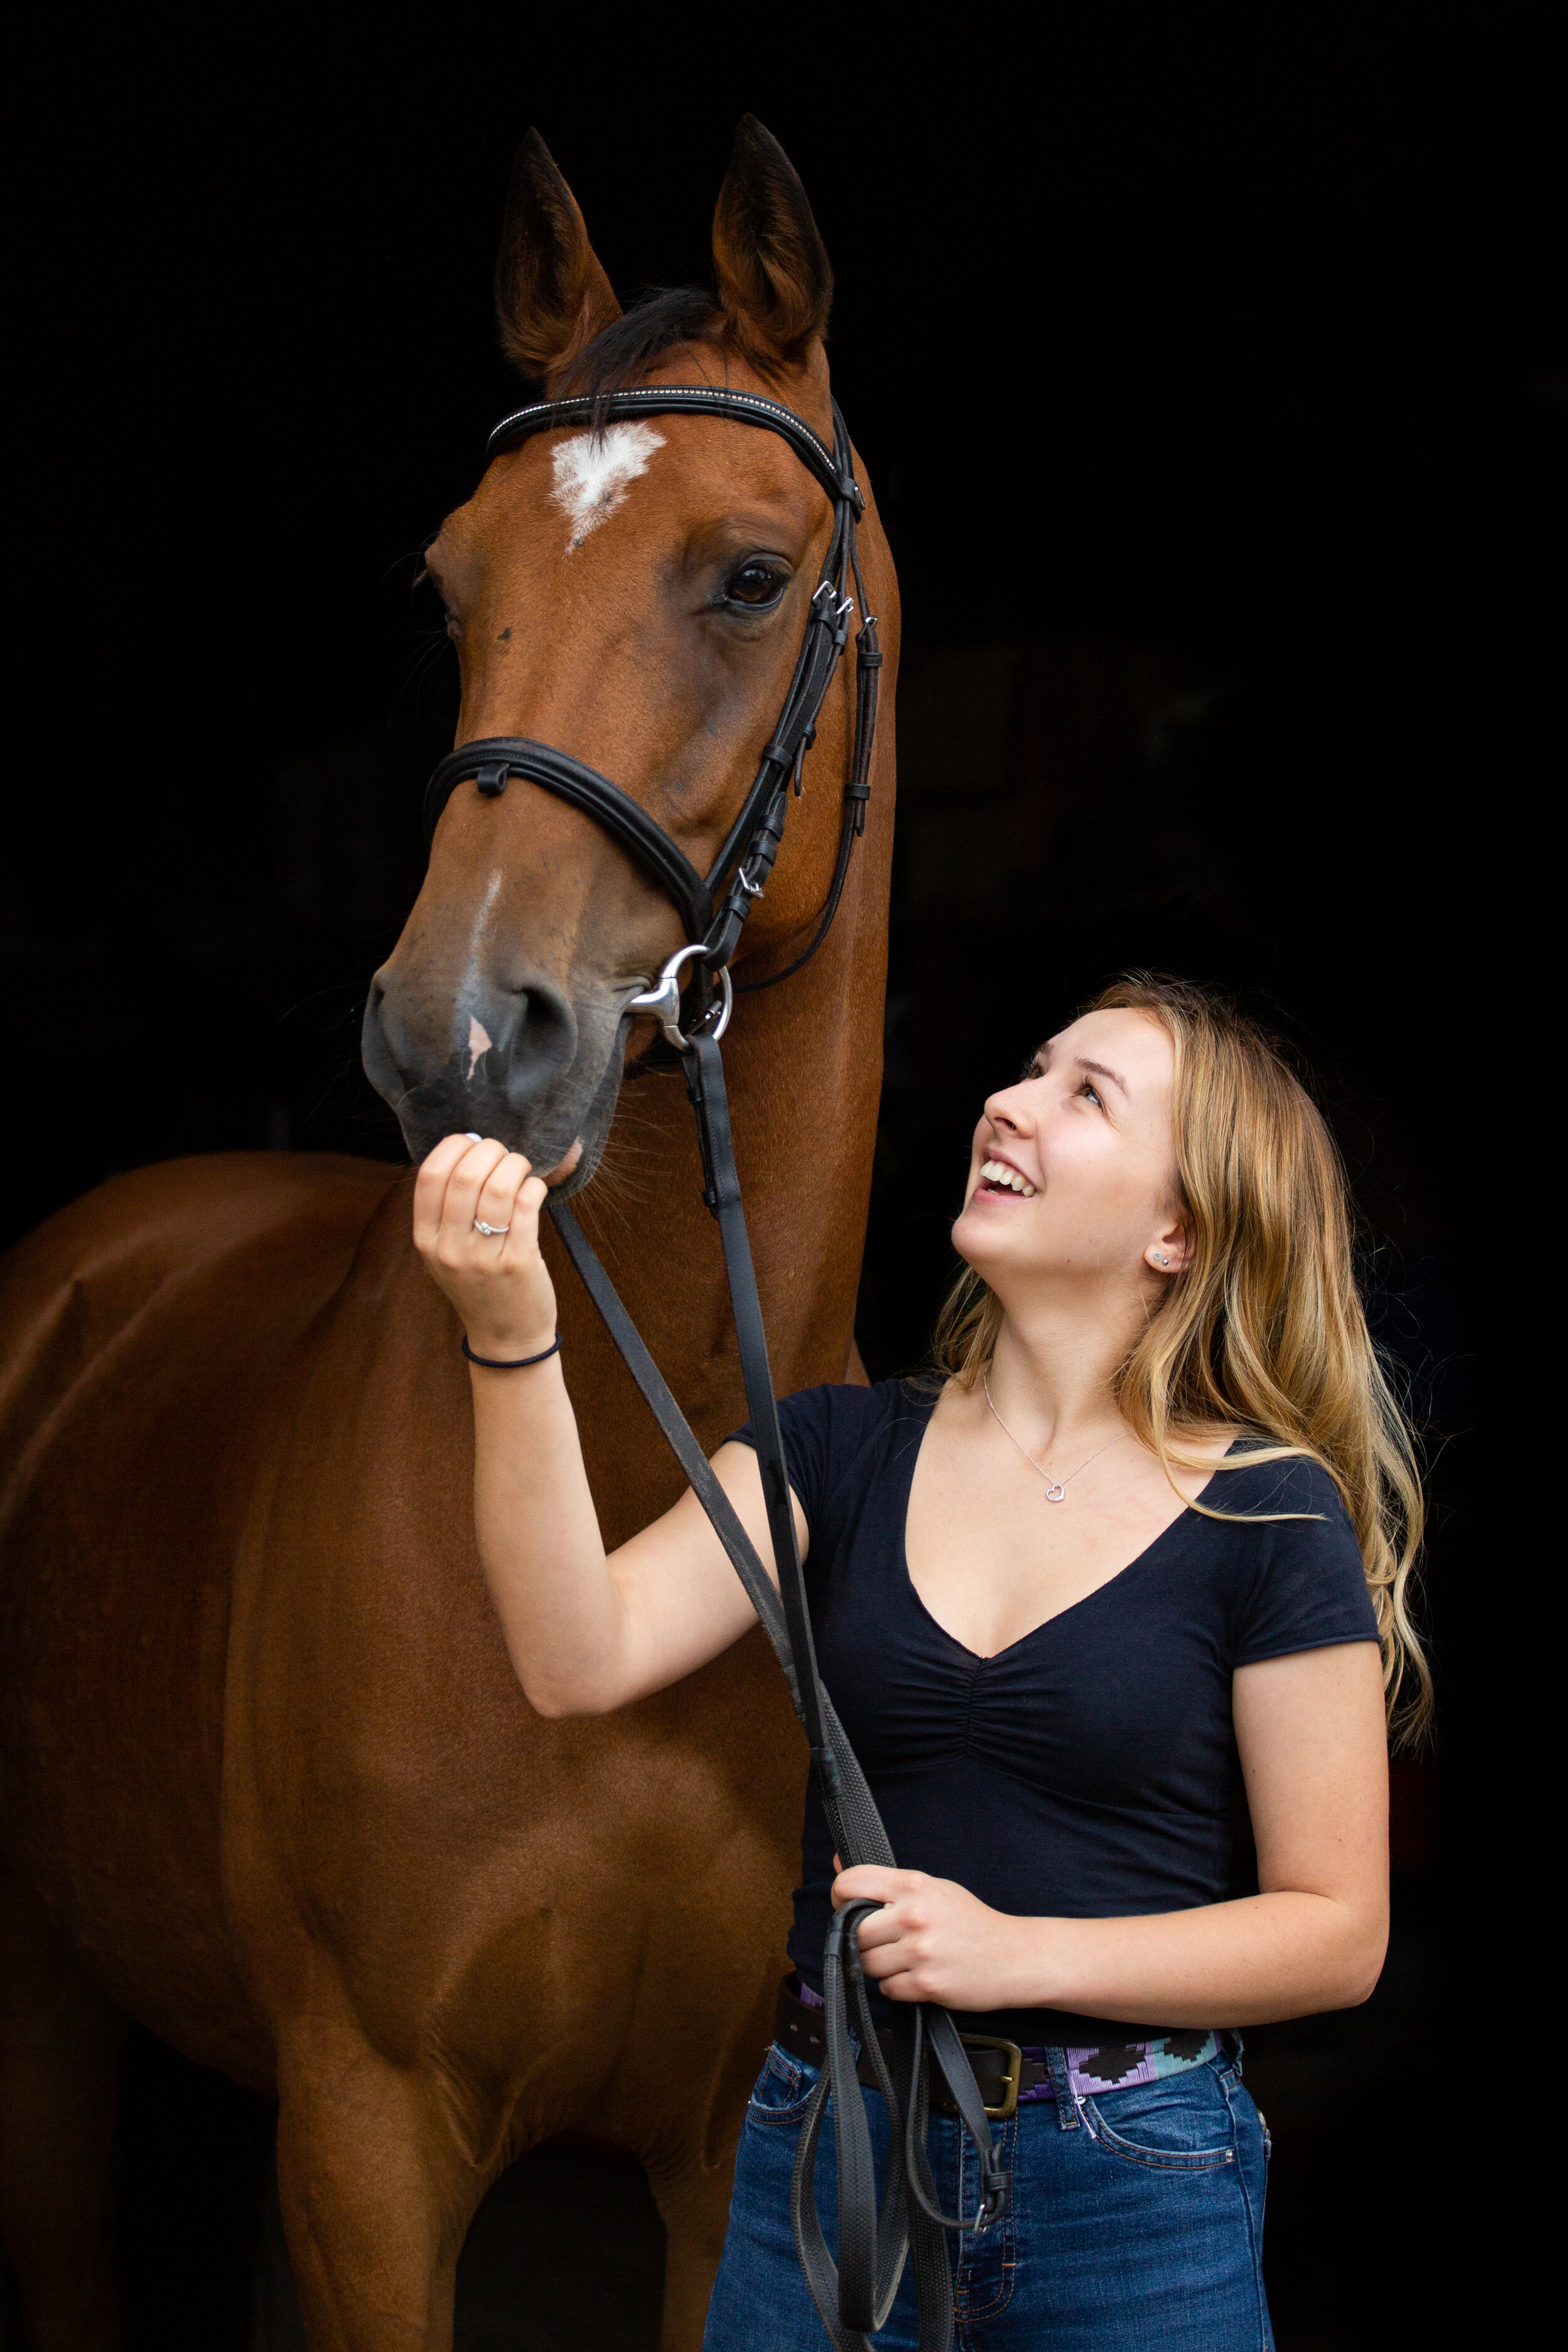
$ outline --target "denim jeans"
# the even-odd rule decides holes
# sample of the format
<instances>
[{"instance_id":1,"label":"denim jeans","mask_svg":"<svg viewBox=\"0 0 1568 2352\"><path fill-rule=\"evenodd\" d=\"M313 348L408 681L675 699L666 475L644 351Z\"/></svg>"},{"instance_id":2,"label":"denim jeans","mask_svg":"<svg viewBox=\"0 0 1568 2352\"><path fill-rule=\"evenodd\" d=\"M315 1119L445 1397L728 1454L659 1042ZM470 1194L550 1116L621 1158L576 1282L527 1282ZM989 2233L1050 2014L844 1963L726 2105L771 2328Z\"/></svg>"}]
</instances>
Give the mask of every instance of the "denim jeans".
<instances>
[{"instance_id":1,"label":"denim jeans","mask_svg":"<svg viewBox=\"0 0 1568 2352\"><path fill-rule=\"evenodd\" d=\"M951 2235L958 2352L1049 2347L1052 2352L1273 2352L1260 2265L1268 2141L1260 2116L1226 2057L1161 2081L1083 2097L1026 2104L996 2130L1014 2189L1007 2216L984 2235ZM801 2118L817 2074L774 2044L754 2087L740 2144L726 2242L709 2311L703 2352L821 2352L826 2341L795 2252L790 2223L790 2182ZM954 2120L933 2117L928 2146L945 2210L973 2207L974 2153ZM912 2271L908 2268L886 2326L872 2339L879 2352L911 2352L919 2338ZM836 2247L836 2174L831 2113L820 2140L816 2194L828 2243ZM879 2095L865 2093L880 2178L888 2143L887 2112Z\"/></svg>"}]
</instances>

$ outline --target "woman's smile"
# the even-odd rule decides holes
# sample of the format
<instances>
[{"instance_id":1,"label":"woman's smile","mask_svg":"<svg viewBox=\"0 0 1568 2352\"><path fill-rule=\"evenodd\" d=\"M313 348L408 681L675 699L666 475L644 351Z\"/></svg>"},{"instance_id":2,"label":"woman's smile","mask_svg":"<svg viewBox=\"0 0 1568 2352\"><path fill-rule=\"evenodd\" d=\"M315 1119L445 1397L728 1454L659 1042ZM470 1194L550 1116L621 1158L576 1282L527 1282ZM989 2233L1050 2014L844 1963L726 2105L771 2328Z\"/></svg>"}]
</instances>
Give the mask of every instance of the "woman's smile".
<instances>
[{"instance_id":1,"label":"woman's smile","mask_svg":"<svg viewBox=\"0 0 1568 2352\"><path fill-rule=\"evenodd\" d=\"M992 1152L982 1161L976 1194L987 1194L994 1197L1034 1198L1038 1190L1010 1162Z\"/></svg>"}]
</instances>

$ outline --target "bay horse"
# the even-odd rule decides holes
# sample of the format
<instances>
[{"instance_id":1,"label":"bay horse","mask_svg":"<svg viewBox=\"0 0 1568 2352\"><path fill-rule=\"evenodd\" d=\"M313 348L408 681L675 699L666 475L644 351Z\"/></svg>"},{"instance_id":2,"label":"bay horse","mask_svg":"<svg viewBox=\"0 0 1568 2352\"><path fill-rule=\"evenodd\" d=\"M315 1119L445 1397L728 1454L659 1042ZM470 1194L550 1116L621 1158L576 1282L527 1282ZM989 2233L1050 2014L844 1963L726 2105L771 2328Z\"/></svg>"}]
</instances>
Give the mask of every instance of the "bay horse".
<instances>
[{"instance_id":1,"label":"bay horse","mask_svg":"<svg viewBox=\"0 0 1568 2352\"><path fill-rule=\"evenodd\" d=\"M575 2130L643 2162L667 2229L666 2352L697 2346L724 2224L733 2143L770 2021L796 1862L805 1752L760 1633L682 1685L601 1721L543 1722L522 1699L484 1591L472 1534L470 1410L456 1323L411 1249L411 1173L347 1158L237 1152L139 1171L78 1200L11 1255L0 1295L4 1665L0 1740L0 2221L36 2352L109 2352L122 2341L110 2248L116 2044L129 2014L204 2064L277 2096L283 2220L311 2352L436 2352L450 2344L457 2254L485 2188L522 2150ZM696 415L635 428L549 432L497 458L430 551L462 666L458 741L503 733L559 744L625 785L702 868L723 842L787 685L831 520L824 492L775 435ZM363 1058L416 1155L455 1127L499 1136L557 1174L706 1446L742 1417L740 1371L684 1090L629 1001L681 942L673 907L588 816L519 778L500 795L457 793L439 821L424 888L367 1003ZM889 660L867 829L834 927L815 960L778 988L741 995L726 1052L739 1158L779 1389L854 1375L852 1324L879 1090L892 806L896 581L871 502L859 544ZM505 346L548 392L581 383L722 383L784 403L827 434L829 267L803 187L770 134L745 119L714 215L715 299L665 294L622 315L567 186L533 132L514 169L496 282ZM674 1500L680 1479L572 1270L556 1252L565 1366L605 1538L616 1544ZM834 871L854 690L840 665L773 873L736 959L737 985L783 969L808 936Z\"/></svg>"}]
</instances>

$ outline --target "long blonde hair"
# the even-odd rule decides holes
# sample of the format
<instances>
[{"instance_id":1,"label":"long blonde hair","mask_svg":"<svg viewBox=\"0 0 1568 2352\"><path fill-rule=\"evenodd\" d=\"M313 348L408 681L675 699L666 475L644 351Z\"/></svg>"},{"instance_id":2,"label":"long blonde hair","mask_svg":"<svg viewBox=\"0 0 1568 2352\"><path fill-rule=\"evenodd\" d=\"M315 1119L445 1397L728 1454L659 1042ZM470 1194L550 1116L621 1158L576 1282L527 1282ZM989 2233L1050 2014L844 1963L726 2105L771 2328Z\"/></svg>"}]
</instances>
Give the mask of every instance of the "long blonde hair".
<instances>
[{"instance_id":1,"label":"long blonde hair","mask_svg":"<svg viewBox=\"0 0 1568 2352\"><path fill-rule=\"evenodd\" d=\"M1432 1676L1410 1611L1410 1580L1420 1548L1425 1511L1413 1437L1370 1335L1353 1271L1350 1200L1342 1162L1320 1111L1259 1026L1212 992L1180 980L1132 971L1103 989L1088 1010L1133 1009L1157 1019L1171 1039L1174 1055L1173 1130L1180 1202L1194 1244L1188 1265L1168 1283L1115 1380L1117 1404L1133 1433L1155 1453L1169 1477L1193 1432L1218 1421L1263 1444L1219 1465L1229 1469L1296 1455L1318 1462L1334 1480L1357 1538L1377 1622L1391 1725L1401 1740L1417 1738L1431 1714ZM973 1269L964 1269L945 1303L933 1339L934 1370L971 1390L991 1361L1005 1317L1001 1303ZM1233 1517L1199 1502L1192 1507L1215 1517Z\"/></svg>"}]
</instances>

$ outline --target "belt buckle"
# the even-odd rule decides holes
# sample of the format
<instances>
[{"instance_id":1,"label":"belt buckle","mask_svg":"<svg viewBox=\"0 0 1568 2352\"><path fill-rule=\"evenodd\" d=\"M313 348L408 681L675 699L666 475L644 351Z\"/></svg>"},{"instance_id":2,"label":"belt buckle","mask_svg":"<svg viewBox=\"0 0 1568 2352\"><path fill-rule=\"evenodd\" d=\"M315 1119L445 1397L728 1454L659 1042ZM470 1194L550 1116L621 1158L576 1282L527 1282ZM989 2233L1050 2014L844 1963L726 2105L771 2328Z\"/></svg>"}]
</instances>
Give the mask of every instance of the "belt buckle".
<instances>
[{"instance_id":1,"label":"belt buckle","mask_svg":"<svg viewBox=\"0 0 1568 2352\"><path fill-rule=\"evenodd\" d=\"M1004 2038L984 2035L960 2034L960 2041L966 2049L990 2049L1006 2053L1007 2063L1003 2075L1005 2095L1002 2104L984 2106L984 2111L990 2120L1008 2120L1015 2115L1021 2084L1023 2053L1020 2045Z\"/></svg>"}]
</instances>

